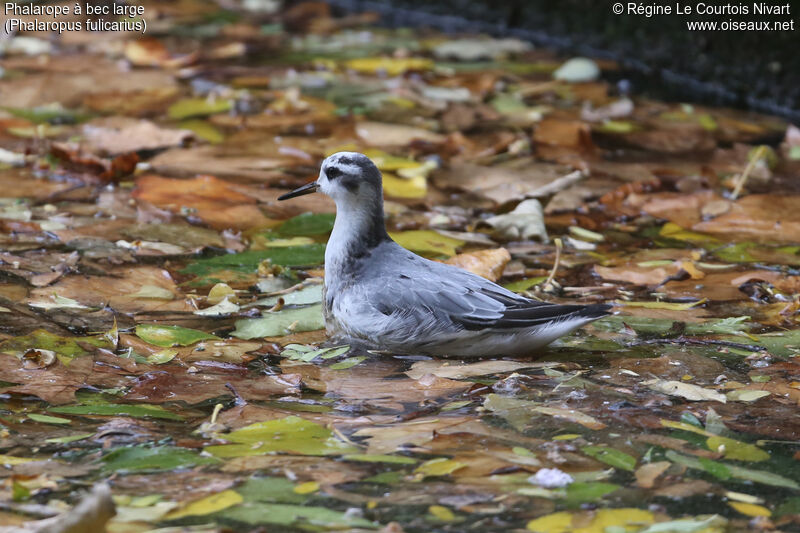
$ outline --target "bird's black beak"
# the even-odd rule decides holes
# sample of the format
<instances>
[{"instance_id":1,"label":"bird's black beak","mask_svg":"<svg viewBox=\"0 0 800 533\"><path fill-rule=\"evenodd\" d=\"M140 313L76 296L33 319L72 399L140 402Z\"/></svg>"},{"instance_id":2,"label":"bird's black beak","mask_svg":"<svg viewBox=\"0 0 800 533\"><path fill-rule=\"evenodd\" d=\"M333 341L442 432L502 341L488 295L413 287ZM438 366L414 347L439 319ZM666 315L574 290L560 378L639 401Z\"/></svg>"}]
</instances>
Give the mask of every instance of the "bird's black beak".
<instances>
[{"instance_id":1,"label":"bird's black beak","mask_svg":"<svg viewBox=\"0 0 800 533\"><path fill-rule=\"evenodd\" d=\"M317 192L318 188L318 184L316 181L309 183L279 197L278 198L279 201L287 200L292 198Z\"/></svg>"}]
</instances>

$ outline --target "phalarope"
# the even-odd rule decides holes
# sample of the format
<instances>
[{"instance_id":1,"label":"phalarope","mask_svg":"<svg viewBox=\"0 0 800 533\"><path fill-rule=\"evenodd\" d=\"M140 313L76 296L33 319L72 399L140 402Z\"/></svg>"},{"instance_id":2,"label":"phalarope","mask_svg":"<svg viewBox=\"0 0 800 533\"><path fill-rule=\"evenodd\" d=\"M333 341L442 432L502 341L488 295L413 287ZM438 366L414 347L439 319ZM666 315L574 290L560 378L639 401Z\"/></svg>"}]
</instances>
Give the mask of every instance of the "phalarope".
<instances>
[{"instance_id":1,"label":"phalarope","mask_svg":"<svg viewBox=\"0 0 800 533\"><path fill-rule=\"evenodd\" d=\"M323 298L323 310L327 330L332 335L354 339L375 349L406 353L466 357L501 355L526 355L583 325L608 314L609 304L561 305L527 299L479 276L456 267L423 258L405 249L391 239L385 228L381 174L375 164L363 154L352 152L338 152L324 160L318 179L278 198L284 200L320 190L336 202L337 214L325 254L325 280Z\"/></svg>"}]
</instances>

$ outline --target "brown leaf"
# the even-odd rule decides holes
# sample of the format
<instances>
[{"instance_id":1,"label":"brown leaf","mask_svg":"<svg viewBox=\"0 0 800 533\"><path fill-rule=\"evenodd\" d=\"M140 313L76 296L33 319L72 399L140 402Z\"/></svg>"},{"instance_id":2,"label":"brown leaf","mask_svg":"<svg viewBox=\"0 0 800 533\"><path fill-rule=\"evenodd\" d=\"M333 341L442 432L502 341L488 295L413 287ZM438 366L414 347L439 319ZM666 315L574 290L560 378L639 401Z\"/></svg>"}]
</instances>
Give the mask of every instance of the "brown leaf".
<instances>
[{"instance_id":1,"label":"brown leaf","mask_svg":"<svg viewBox=\"0 0 800 533\"><path fill-rule=\"evenodd\" d=\"M256 199L241 192L242 188L234 186L213 176L201 176L188 180L166 178L154 175L147 175L137 179L133 197L139 200L145 201L179 214L188 207L197 211L193 214L213 227L219 229L232 228L241 229L268 225L269 221L256 206Z\"/></svg>"},{"instance_id":2,"label":"brown leaf","mask_svg":"<svg viewBox=\"0 0 800 533\"><path fill-rule=\"evenodd\" d=\"M636 469L635 473L636 480L636 484L640 487L648 489L653 487L656 479L668 469L672 464L668 461L660 461L657 462L645 464Z\"/></svg>"},{"instance_id":3,"label":"brown leaf","mask_svg":"<svg viewBox=\"0 0 800 533\"><path fill-rule=\"evenodd\" d=\"M490 199L499 204L514 200L547 196L560 191L581 180L583 175L566 166L535 162L526 160L524 166L519 165L514 167L497 166L491 167L468 164L456 164L433 173L432 178L435 185L440 188L470 191Z\"/></svg>"},{"instance_id":4,"label":"brown leaf","mask_svg":"<svg viewBox=\"0 0 800 533\"><path fill-rule=\"evenodd\" d=\"M75 275L67 276L55 285L45 288L32 290L30 296L30 300L45 300L55 293L62 297L71 298L89 307L101 307L108 306L119 312L168 311L178 311L191 312L195 309L182 298L167 301L148 298L138 298L134 296L146 285L159 287L179 296L180 292L167 271L154 266L144 266L126 267L111 269L109 276L95 276Z\"/></svg>"},{"instance_id":5,"label":"brown leaf","mask_svg":"<svg viewBox=\"0 0 800 533\"><path fill-rule=\"evenodd\" d=\"M84 125L82 129L85 140L94 149L102 153L114 155L147 150L156 150L180 145L194 137L193 133L187 130L168 129L160 127L150 121L130 119L123 117L115 117L95 120Z\"/></svg>"},{"instance_id":6,"label":"brown leaf","mask_svg":"<svg viewBox=\"0 0 800 533\"><path fill-rule=\"evenodd\" d=\"M508 251L504 248L497 248L465 253L456 255L445 261L445 263L456 266L495 282L502 276L506 264L510 261L511 257Z\"/></svg>"}]
</instances>

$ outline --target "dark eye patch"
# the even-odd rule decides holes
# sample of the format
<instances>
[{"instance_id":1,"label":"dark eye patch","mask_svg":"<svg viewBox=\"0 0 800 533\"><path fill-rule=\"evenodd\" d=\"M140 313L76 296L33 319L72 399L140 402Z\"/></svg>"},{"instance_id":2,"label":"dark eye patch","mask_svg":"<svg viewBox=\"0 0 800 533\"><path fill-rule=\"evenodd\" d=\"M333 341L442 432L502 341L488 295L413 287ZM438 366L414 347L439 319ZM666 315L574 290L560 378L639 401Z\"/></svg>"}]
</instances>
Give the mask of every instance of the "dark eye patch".
<instances>
[{"instance_id":1,"label":"dark eye patch","mask_svg":"<svg viewBox=\"0 0 800 533\"><path fill-rule=\"evenodd\" d=\"M336 167L330 167L326 169L325 173L328 179L334 179L342 175L344 172L340 169Z\"/></svg>"}]
</instances>

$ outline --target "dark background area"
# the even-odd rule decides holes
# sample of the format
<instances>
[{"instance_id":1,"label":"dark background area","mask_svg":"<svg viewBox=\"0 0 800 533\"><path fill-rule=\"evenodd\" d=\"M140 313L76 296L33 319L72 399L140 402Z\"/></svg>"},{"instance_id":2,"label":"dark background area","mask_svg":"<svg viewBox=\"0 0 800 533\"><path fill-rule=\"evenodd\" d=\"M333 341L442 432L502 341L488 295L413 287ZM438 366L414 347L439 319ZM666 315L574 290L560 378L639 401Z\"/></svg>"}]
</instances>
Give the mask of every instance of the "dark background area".
<instances>
[{"instance_id":1,"label":"dark background area","mask_svg":"<svg viewBox=\"0 0 800 533\"><path fill-rule=\"evenodd\" d=\"M430 27L454 33L478 31L496 36L514 36L564 53L616 61L622 68L618 76L632 82L633 91L672 100L683 100L744 108L783 116L800 123L800 1L789 1L790 15L763 16L753 15L753 2L705 2L717 5L746 5L750 11L750 15L665 15L648 18L643 15L615 15L611 9L615 2L606 0L440 0L433 2L422 0L329 0L330 5L347 12L374 11L382 14L382 23L391 26ZM687 20L736 22L795 20L795 31L689 31L686 26ZM683 4L694 6L696 2L684 0ZM668 1L643 3L666 5ZM786 0L775 4L786 5Z\"/></svg>"}]
</instances>

